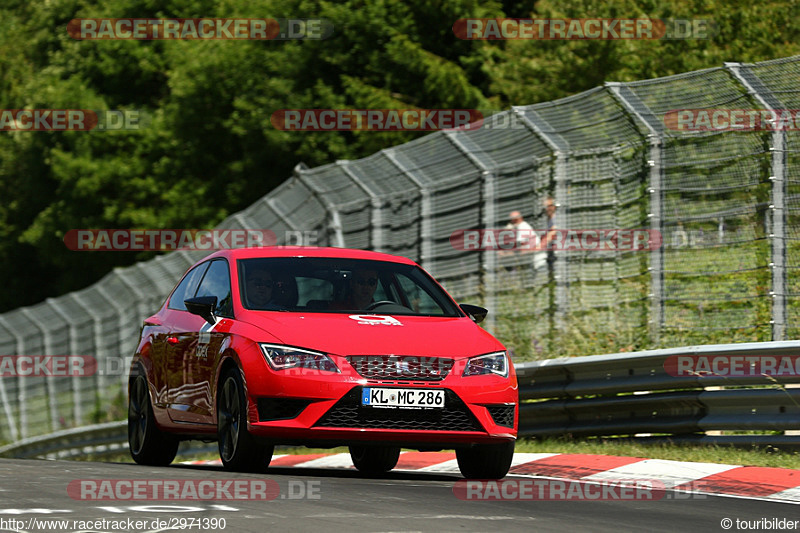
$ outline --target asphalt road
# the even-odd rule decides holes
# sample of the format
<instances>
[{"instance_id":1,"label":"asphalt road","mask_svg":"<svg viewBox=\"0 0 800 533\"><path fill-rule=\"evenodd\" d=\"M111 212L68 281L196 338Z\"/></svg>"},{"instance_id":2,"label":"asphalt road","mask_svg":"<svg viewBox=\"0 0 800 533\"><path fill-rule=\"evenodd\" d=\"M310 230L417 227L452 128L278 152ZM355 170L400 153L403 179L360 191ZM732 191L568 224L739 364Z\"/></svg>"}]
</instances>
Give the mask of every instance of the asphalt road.
<instances>
[{"instance_id":1,"label":"asphalt road","mask_svg":"<svg viewBox=\"0 0 800 533\"><path fill-rule=\"evenodd\" d=\"M464 501L454 495L454 483L462 478L454 474L392 472L379 478L368 478L354 471L292 468L273 468L265 475L228 473L219 467L181 465L159 468L143 467L131 464L1 459L0 464L0 531L165 531L152 520L173 521L172 525L187 531L219 531L223 518L226 532L310 531L327 533L360 531L379 532L408 531L552 531L560 533L578 531L606 532L647 531L725 531L720 524L723 517L734 520L730 531L737 531L735 520L788 519L800 520L800 506L738 498L668 493L656 501ZM218 485L225 480L264 481L269 489L270 500L160 501L89 501L76 490L82 480L211 480ZM95 491L82 494L103 495L102 485L92 481ZM72 521L105 519L106 523L83 524ZM42 521L65 519L64 528ZM127 520L143 522L130 528ZM507 479L527 479L510 475ZM25 523L10 523L11 518Z\"/></svg>"}]
</instances>

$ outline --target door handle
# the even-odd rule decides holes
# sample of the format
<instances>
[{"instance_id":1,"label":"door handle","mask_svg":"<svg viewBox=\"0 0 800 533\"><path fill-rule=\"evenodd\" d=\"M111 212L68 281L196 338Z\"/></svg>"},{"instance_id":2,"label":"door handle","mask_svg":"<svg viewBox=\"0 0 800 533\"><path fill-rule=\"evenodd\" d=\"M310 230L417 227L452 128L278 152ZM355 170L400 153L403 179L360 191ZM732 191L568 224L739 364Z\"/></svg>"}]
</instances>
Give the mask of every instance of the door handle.
<instances>
[{"instance_id":1,"label":"door handle","mask_svg":"<svg viewBox=\"0 0 800 533\"><path fill-rule=\"evenodd\" d=\"M179 343L179 341L177 337L171 336L166 338L167 342L171 345L175 345Z\"/></svg>"}]
</instances>

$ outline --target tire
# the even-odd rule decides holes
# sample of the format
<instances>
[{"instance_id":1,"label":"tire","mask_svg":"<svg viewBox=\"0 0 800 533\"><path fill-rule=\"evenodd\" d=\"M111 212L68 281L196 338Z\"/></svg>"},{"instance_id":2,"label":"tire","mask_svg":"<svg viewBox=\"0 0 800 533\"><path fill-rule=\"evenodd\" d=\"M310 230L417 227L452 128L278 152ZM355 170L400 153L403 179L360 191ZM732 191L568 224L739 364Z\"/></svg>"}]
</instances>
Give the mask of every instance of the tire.
<instances>
[{"instance_id":1,"label":"tire","mask_svg":"<svg viewBox=\"0 0 800 533\"><path fill-rule=\"evenodd\" d=\"M251 435L247 429L247 402L245 396L244 388L239 368L229 370L224 374L217 396L218 440L219 454L224 467L228 470L242 472L264 472L269 465L274 449L273 445L264 444Z\"/></svg>"},{"instance_id":2,"label":"tire","mask_svg":"<svg viewBox=\"0 0 800 533\"><path fill-rule=\"evenodd\" d=\"M138 375L130 384L128 412L128 438L130 453L135 462L142 465L157 466L167 466L175 459L179 442L176 437L162 431L157 427L150 399L147 380L144 372L140 367Z\"/></svg>"},{"instance_id":3,"label":"tire","mask_svg":"<svg viewBox=\"0 0 800 533\"><path fill-rule=\"evenodd\" d=\"M349 446L349 450L353 464L360 472L373 475L385 473L391 470L396 466L399 459L400 447L360 446Z\"/></svg>"},{"instance_id":4,"label":"tire","mask_svg":"<svg viewBox=\"0 0 800 533\"><path fill-rule=\"evenodd\" d=\"M459 468L463 476L468 479L500 479L506 476L510 468L514 453L515 440L507 443L486 445L479 445L469 448L456 450L456 455Z\"/></svg>"}]
</instances>

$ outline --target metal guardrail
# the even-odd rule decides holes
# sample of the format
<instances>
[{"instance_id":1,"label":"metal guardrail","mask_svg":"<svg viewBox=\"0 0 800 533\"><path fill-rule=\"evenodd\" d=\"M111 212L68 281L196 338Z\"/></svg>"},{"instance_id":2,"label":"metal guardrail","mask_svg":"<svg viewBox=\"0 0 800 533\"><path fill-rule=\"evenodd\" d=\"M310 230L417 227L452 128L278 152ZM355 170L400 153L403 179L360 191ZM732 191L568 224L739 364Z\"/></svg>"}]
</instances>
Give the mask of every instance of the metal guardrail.
<instances>
[{"instance_id":1,"label":"metal guardrail","mask_svg":"<svg viewBox=\"0 0 800 533\"><path fill-rule=\"evenodd\" d=\"M52 458L72 458L84 455L95 455L99 456L112 454L125 453L127 448L127 420L106 423L55 432L47 435L24 439L0 448L0 457L31 458L39 457Z\"/></svg>"},{"instance_id":2,"label":"metal guardrail","mask_svg":"<svg viewBox=\"0 0 800 533\"><path fill-rule=\"evenodd\" d=\"M15 458L71 459L90 456L98 458L112 456L125 455L129 454L127 436L127 420L106 423L69 429L42 436L33 437L14 443L0 447L0 457ZM181 443L178 452L178 456L217 452L217 445L194 441Z\"/></svg>"},{"instance_id":3,"label":"metal guardrail","mask_svg":"<svg viewBox=\"0 0 800 533\"><path fill-rule=\"evenodd\" d=\"M545 360L516 366L520 388L520 435L528 437L568 436L634 436L642 434L657 434L661 437L648 437L649 441L671 440L675 441L726 444L752 444L790 446L800 445L800 436L784 435L784 431L800 429L800 389L792 388L800 383L800 371L778 376L762 375L733 377L708 373L685 376L673 376L664 368L668 358L676 356L737 356L741 357L782 356L800 356L800 341L711 345L575 358ZM776 435L705 435L709 431L776 432Z\"/></svg>"},{"instance_id":4,"label":"metal guardrail","mask_svg":"<svg viewBox=\"0 0 800 533\"><path fill-rule=\"evenodd\" d=\"M689 377L670 375L665 368L668 358L675 356L800 356L800 341L710 345L582 357L553 359L516 365L520 391L519 434L523 437L602 437L635 438L637 442L647 443L669 441L680 443L781 447L800 448L800 435L786 435L785 431L800 430L800 387L800 372L779 376L762 375L741 377L700 374ZM127 452L126 421L120 421L62 431L28 439L0 448L0 457L30 458L34 457L67 458L89 455L100 456ZM751 432L749 434L707 435L715 431ZM194 453L199 450L183 445L180 453ZM213 451L207 446L200 451Z\"/></svg>"}]
</instances>

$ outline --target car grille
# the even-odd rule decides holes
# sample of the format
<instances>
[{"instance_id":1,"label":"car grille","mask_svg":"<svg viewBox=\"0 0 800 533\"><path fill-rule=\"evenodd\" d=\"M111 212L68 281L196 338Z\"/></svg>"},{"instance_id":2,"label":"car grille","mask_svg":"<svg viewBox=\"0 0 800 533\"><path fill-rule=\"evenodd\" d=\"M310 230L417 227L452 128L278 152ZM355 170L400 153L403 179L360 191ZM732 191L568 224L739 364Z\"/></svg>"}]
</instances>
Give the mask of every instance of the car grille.
<instances>
[{"instance_id":1,"label":"car grille","mask_svg":"<svg viewBox=\"0 0 800 533\"><path fill-rule=\"evenodd\" d=\"M453 366L453 359L421 356L401 356L380 355L376 356L347 356L348 363L363 377L373 379L441 381L448 375Z\"/></svg>"},{"instance_id":2,"label":"car grille","mask_svg":"<svg viewBox=\"0 0 800 533\"><path fill-rule=\"evenodd\" d=\"M515 412L516 406L512 404L513 405L489 405L485 406L489 412L492 418L497 425L513 428L515 419Z\"/></svg>"},{"instance_id":3,"label":"car grille","mask_svg":"<svg viewBox=\"0 0 800 533\"><path fill-rule=\"evenodd\" d=\"M266 421L290 419L296 418L311 402L312 400L274 397L276 398L258 398L257 403L259 421Z\"/></svg>"},{"instance_id":4,"label":"car grille","mask_svg":"<svg viewBox=\"0 0 800 533\"><path fill-rule=\"evenodd\" d=\"M391 409L362 407L360 403L362 388L357 386L335 404L315 425L322 427L416 430L461 431L483 431L483 429L464 403L457 395L450 390L446 390L445 407L441 409L420 410L416 409Z\"/></svg>"}]
</instances>

